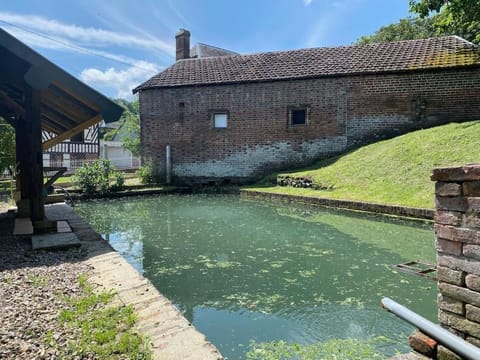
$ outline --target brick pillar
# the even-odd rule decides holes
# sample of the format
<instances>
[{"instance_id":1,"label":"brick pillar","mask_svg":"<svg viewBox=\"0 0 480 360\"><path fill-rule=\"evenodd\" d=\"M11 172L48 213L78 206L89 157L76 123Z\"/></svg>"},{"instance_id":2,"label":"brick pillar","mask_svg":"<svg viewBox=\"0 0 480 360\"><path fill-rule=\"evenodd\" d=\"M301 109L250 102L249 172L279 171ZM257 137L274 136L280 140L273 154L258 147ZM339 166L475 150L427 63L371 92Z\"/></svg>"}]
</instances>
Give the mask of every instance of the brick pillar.
<instances>
[{"instance_id":1,"label":"brick pillar","mask_svg":"<svg viewBox=\"0 0 480 360\"><path fill-rule=\"evenodd\" d=\"M435 187L436 202L435 225L437 260L439 321L442 326L480 348L480 163L461 167L443 168L434 169L431 179L436 182ZM439 347L439 358L448 358L441 355Z\"/></svg>"}]
</instances>

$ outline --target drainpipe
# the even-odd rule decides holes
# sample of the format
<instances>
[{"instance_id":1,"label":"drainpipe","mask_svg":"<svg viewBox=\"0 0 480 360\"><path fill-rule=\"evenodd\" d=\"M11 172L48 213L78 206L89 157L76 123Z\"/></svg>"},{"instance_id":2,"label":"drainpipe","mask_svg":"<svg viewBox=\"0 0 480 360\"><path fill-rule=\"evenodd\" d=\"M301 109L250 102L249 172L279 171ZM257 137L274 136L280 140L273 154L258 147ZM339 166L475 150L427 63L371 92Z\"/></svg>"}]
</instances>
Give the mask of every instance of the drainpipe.
<instances>
[{"instance_id":1,"label":"drainpipe","mask_svg":"<svg viewBox=\"0 0 480 360\"><path fill-rule=\"evenodd\" d=\"M166 145L166 181L167 185L171 183L171 154L170 145Z\"/></svg>"},{"instance_id":2,"label":"drainpipe","mask_svg":"<svg viewBox=\"0 0 480 360\"><path fill-rule=\"evenodd\" d=\"M457 354L461 355L463 359L476 360L480 359L480 349L462 339L436 324L433 323L403 306L388 298L383 298L381 301L383 307L397 316L415 326L425 334L429 336L445 346Z\"/></svg>"}]
</instances>

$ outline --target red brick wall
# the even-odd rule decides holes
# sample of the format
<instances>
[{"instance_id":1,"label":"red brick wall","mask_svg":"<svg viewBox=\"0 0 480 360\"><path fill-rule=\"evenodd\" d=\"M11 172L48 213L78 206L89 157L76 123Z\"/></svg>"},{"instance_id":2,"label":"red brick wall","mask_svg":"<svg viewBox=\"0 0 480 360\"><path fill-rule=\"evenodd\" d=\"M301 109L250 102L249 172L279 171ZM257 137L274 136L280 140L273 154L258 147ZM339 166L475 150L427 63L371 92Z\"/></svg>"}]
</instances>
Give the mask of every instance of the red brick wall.
<instances>
[{"instance_id":1,"label":"red brick wall","mask_svg":"<svg viewBox=\"0 0 480 360\"><path fill-rule=\"evenodd\" d=\"M257 177L273 169L304 165L315 159L328 156L369 141L414 129L452 121L480 119L480 68L467 71L448 71L424 73L416 72L392 75L371 75L272 82L143 90L140 94L140 103L142 135L142 151L145 161L155 159L164 169L165 145L171 145L173 173L178 178L190 177L244 179ZM288 106L309 106L309 121L307 126L288 126ZM215 110L225 110L229 113L227 129L214 129L211 113Z\"/></svg>"}]
</instances>

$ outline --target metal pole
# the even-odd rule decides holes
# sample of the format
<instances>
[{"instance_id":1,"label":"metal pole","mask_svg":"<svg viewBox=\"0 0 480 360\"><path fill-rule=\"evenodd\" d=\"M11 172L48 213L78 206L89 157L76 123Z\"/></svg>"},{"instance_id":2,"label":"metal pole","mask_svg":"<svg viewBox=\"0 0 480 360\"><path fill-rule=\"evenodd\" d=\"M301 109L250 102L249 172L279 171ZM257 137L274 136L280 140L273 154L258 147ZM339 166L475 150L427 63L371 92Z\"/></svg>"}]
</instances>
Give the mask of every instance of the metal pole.
<instances>
[{"instance_id":1,"label":"metal pole","mask_svg":"<svg viewBox=\"0 0 480 360\"><path fill-rule=\"evenodd\" d=\"M171 154L170 145L166 145L166 183L169 184L171 183Z\"/></svg>"},{"instance_id":2,"label":"metal pole","mask_svg":"<svg viewBox=\"0 0 480 360\"><path fill-rule=\"evenodd\" d=\"M476 360L480 359L480 349L462 339L436 324L433 323L403 306L388 298L383 298L381 302L383 307L397 316L413 325L427 335L436 340L440 343L464 358L470 360Z\"/></svg>"}]
</instances>

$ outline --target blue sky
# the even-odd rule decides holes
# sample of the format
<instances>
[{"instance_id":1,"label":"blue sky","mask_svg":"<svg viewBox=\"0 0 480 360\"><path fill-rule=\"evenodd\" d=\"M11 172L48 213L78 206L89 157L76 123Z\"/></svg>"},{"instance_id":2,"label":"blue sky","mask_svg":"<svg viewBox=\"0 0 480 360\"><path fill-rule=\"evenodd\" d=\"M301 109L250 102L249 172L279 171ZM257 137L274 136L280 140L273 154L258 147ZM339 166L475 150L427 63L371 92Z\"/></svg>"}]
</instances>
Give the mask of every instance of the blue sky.
<instances>
[{"instance_id":1,"label":"blue sky","mask_svg":"<svg viewBox=\"0 0 480 360\"><path fill-rule=\"evenodd\" d=\"M362 36L371 34L380 27L397 21L408 16L408 0L80 0L74 1L56 0L17 0L2 2L0 9L0 26L20 39L53 62L106 95L112 97L131 98L131 89L173 63L175 55L175 45L174 36L180 27L191 31L191 45L200 42L224 48L244 54L269 51L286 50L310 47L349 45Z\"/></svg>"}]
</instances>

